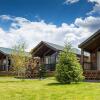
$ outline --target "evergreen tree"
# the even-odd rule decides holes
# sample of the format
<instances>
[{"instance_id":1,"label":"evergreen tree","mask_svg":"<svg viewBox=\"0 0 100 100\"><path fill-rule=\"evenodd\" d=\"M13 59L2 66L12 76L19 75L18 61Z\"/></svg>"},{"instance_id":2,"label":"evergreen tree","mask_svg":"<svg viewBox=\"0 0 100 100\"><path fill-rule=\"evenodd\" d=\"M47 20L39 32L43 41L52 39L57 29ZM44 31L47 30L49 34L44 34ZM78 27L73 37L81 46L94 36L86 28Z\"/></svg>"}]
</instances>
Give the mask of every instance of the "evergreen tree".
<instances>
[{"instance_id":1,"label":"evergreen tree","mask_svg":"<svg viewBox=\"0 0 100 100\"><path fill-rule=\"evenodd\" d=\"M65 84L66 83L70 84L72 82L78 82L82 80L83 79L82 72L83 74L82 68L78 60L77 59L76 54L74 52L72 47L70 43L67 43L65 46L64 50L60 52L58 58L58 62L56 66L56 77L57 81L59 81L61 83Z\"/></svg>"}]
</instances>

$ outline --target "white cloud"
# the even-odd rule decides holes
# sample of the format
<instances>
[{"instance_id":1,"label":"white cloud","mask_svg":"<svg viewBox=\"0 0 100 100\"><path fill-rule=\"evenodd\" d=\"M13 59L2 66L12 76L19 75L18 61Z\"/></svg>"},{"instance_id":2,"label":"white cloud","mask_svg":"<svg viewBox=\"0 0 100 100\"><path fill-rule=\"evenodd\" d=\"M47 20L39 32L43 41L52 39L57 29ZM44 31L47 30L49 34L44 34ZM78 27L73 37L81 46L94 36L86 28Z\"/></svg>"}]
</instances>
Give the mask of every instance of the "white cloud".
<instances>
[{"instance_id":1,"label":"white cloud","mask_svg":"<svg viewBox=\"0 0 100 100\"><path fill-rule=\"evenodd\" d=\"M67 0L63 3L68 4L72 4L78 2L80 0Z\"/></svg>"},{"instance_id":2,"label":"white cloud","mask_svg":"<svg viewBox=\"0 0 100 100\"><path fill-rule=\"evenodd\" d=\"M91 14L96 13L100 14L100 0L87 0L87 2L95 3L94 4L93 8L89 13L88 11L87 15L93 15ZM79 2L81 0L65 0L64 4L71 4Z\"/></svg>"},{"instance_id":3,"label":"white cloud","mask_svg":"<svg viewBox=\"0 0 100 100\"><path fill-rule=\"evenodd\" d=\"M96 17L90 16L84 19L80 18L77 18L75 21L75 26L76 24L79 28L80 27L93 31L96 29L99 29L100 27L100 17Z\"/></svg>"},{"instance_id":4,"label":"white cloud","mask_svg":"<svg viewBox=\"0 0 100 100\"><path fill-rule=\"evenodd\" d=\"M88 13L87 12L88 16L90 14L96 13L100 14L100 0L88 0L88 2L95 3L95 4L92 10Z\"/></svg>"},{"instance_id":5,"label":"white cloud","mask_svg":"<svg viewBox=\"0 0 100 100\"><path fill-rule=\"evenodd\" d=\"M87 0L90 2L94 2L100 4L100 0Z\"/></svg>"},{"instance_id":6,"label":"white cloud","mask_svg":"<svg viewBox=\"0 0 100 100\"><path fill-rule=\"evenodd\" d=\"M0 29L0 46L6 47L10 47L15 44L20 40L24 40L23 39L27 42L28 48L29 49L33 48L38 42L42 41L46 41L63 45L66 40L66 39L70 39L70 40L73 44L73 45L77 47L77 45L83 41L85 39L94 33L98 28L99 30L100 22L100 17L96 17L90 16L91 17L83 18L77 18L74 23L69 25L66 23L62 23L61 26L57 27L56 25L52 24L48 24L44 21L42 20L39 22L34 22L21 17L14 17L10 27L8 31L6 31L1 28Z\"/></svg>"},{"instance_id":7,"label":"white cloud","mask_svg":"<svg viewBox=\"0 0 100 100\"><path fill-rule=\"evenodd\" d=\"M13 18L8 15L0 15L0 19L5 20L12 20Z\"/></svg>"}]
</instances>

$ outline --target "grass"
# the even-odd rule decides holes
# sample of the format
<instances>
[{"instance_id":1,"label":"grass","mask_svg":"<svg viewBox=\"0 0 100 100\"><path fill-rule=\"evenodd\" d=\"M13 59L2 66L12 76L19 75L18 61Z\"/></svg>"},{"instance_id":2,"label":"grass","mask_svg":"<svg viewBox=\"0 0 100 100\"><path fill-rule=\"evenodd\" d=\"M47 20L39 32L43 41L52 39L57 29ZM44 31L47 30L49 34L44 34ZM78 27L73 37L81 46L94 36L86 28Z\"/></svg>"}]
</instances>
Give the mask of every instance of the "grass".
<instances>
[{"instance_id":1,"label":"grass","mask_svg":"<svg viewBox=\"0 0 100 100\"><path fill-rule=\"evenodd\" d=\"M50 78L42 80L34 80L30 79L22 80L11 77L0 77L0 100L99 100L100 96L100 83L84 82L78 84L62 85L56 82L54 78Z\"/></svg>"}]
</instances>

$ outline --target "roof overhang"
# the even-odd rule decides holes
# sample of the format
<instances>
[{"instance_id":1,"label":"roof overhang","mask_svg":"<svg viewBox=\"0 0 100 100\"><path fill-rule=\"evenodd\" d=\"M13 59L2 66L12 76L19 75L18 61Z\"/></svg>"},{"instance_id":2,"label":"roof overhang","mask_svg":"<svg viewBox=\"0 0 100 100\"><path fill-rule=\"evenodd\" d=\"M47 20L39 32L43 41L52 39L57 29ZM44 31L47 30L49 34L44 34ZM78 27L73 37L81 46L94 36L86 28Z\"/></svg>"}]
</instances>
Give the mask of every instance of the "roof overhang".
<instances>
[{"instance_id":1,"label":"roof overhang","mask_svg":"<svg viewBox=\"0 0 100 100\"><path fill-rule=\"evenodd\" d=\"M56 52L58 51L60 50L58 50L55 48L54 48L46 43L42 41L32 50L32 53L31 51L32 56L33 56L37 57L35 56L40 57L47 56L51 55Z\"/></svg>"},{"instance_id":2,"label":"roof overhang","mask_svg":"<svg viewBox=\"0 0 100 100\"><path fill-rule=\"evenodd\" d=\"M0 54L1 53L6 56L9 55L0 50Z\"/></svg>"},{"instance_id":3,"label":"roof overhang","mask_svg":"<svg viewBox=\"0 0 100 100\"><path fill-rule=\"evenodd\" d=\"M100 30L99 30L96 32L86 40L79 45L79 48L84 49L86 51L91 52L98 48L99 46L100 48Z\"/></svg>"}]
</instances>

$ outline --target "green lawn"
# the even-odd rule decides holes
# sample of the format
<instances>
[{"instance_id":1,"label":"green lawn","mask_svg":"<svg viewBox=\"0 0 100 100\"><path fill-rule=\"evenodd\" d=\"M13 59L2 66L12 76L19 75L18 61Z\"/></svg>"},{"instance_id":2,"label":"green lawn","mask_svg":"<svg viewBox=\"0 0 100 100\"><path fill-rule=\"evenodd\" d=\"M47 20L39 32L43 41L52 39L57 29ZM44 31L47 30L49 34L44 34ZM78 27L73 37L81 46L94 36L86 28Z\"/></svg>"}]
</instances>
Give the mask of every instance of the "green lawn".
<instances>
[{"instance_id":1,"label":"green lawn","mask_svg":"<svg viewBox=\"0 0 100 100\"><path fill-rule=\"evenodd\" d=\"M0 100L99 100L100 98L100 83L94 83L84 82L79 84L63 85L60 84L56 82L54 78L50 78L43 80L30 80L28 79L23 81L23 80L12 78L14 77L0 77Z\"/></svg>"}]
</instances>

